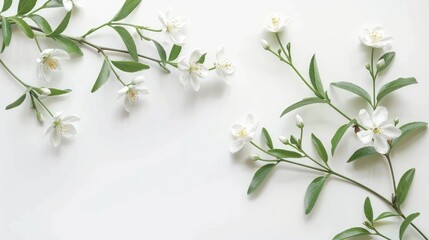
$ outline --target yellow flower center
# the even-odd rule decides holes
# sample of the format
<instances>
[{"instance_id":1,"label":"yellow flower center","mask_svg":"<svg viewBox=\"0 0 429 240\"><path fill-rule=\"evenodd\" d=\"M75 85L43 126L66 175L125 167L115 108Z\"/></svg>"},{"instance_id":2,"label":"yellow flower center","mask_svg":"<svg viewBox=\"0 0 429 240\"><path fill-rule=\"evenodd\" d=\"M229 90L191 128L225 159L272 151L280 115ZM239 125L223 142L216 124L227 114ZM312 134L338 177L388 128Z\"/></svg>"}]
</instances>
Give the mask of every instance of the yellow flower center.
<instances>
[{"instance_id":1,"label":"yellow flower center","mask_svg":"<svg viewBox=\"0 0 429 240\"><path fill-rule=\"evenodd\" d=\"M373 130L374 134L379 135L377 134L381 134L381 129L379 128L374 128Z\"/></svg>"},{"instance_id":2,"label":"yellow flower center","mask_svg":"<svg viewBox=\"0 0 429 240\"><path fill-rule=\"evenodd\" d=\"M51 56L47 56L46 58L45 56L44 62L45 66L47 66L50 70L54 70L57 69L58 65L58 61L57 60L52 58Z\"/></svg>"},{"instance_id":3,"label":"yellow flower center","mask_svg":"<svg viewBox=\"0 0 429 240\"><path fill-rule=\"evenodd\" d=\"M248 132L246 128L244 127L236 131L235 135L238 137L243 138L247 136L248 136Z\"/></svg>"},{"instance_id":4,"label":"yellow flower center","mask_svg":"<svg viewBox=\"0 0 429 240\"><path fill-rule=\"evenodd\" d=\"M168 33L169 32L176 32L180 31L183 27L183 24L177 19L173 19L173 20L168 22L166 28Z\"/></svg>"},{"instance_id":5,"label":"yellow flower center","mask_svg":"<svg viewBox=\"0 0 429 240\"><path fill-rule=\"evenodd\" d=\"M54 123L55 125L54 129L55 127L56 132L59 136L63 136L68 134L69 132L69 128L65 126L65 125L60 122L62 121L59 121Z\"/></svg>"},{"instance_id":6,"label":"yellow flower center","mask_svg":"<svg viewBox=\"0 0 429 240\"><path fill-rule=\"evenodd\" d=\"M132 102L136 102L138 100L139 96L138 90L137 92L135 89L131 89L127 91L127 96L129 101Z\"/></svg>"},{"instance_id":7,"label":"yellow flower center","mask_svg":"<svg viewBox=\"0 0 429 240\"><path fill-rule=\"evenodd\" d=\"M279 17L272 17L271 20L273 26L278 27L280 23L280 21Z\"/></svg>"},{"instance_id":8,"label":"yellow flower center","mask_svg":"<svg viewBox=\"0 0 429 240\"><path fill-rule=\"evenodd\" d=\"M381 41L383 37L382 33L381 33L378 31L372 31L370 34L370 38L373 42L377 42Z\"/></svg>"}]
</instances>

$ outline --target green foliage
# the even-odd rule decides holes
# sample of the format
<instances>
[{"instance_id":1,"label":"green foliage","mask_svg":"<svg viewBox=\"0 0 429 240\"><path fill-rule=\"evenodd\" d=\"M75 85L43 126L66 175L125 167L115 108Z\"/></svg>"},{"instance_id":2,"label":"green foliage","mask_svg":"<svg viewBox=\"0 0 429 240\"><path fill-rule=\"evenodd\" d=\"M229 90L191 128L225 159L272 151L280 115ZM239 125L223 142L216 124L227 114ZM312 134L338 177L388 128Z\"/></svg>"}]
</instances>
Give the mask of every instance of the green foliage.
<instances>
[{"instance_id":1,"label":"green foliage","mask_svg":"<svg viewBox=\"0 0 429 240\"><path fill-rule=\"evenodd\" d=\"M112 61L112 64L117 68L125 72L138 72L144 70L146 70L150 68L148 65L137 62L127 61Z\"/></svg>"},{"instance_id":2,"label":"green foliage","mask_svg":"<svg viewBox=\"0 0 429 240\"><path fill-rule=\"evenodd\" d=\"M288 107L282 112L281 117L290 112L301 107L308 105L319 103L327 103L326 100L325 100L315 97L311 98L306 98L296 103L295 103Z\"/></svg>"},{"instance_id":3,"label":"green foliage","mask_svg":"<svg viewBox=\"0 0 429 240\"><path fill-rule=\"evenodd\" d=\"M12 0L4 0L3 2L3 6L1 12L7 11L11 6L12 4Z\"/></svg>"},{"instance_id":4,"label":"green foliage","mask_svg":"<svg viewBox=\"0 0 429 240\"><path fill-rule=\"evenodd\" d=\"M49 89L51 92L52 93L48 96L55 96L64 95L69 93L73 90L67 89L63 89L49 88Z\"/></svg>"},{"instance_id":5,"label":"green foliage","mask_svg":"<svg viewBox=\"0 0 429 240\"><path fill-rule=\"evenodd\" d=\"M22 19L20 18L11 17L10 19L17 25L22 32L26 34L26 36L30 38L34 38L34 33L30 26Z\"/></svg>"},{"instance_id":6,"label":"green foliage","mask_svg":"<svg viewBox=\"0 0 429 240\"><path fill-rule=\"evenodd\" d=\"M389 212L384 212L380 214L374 221L379 221L386 218L394 217L401 216L395 213Z\"/></svg>"},{"instance_id":7,"label":"green foliage","mask_svg":"<svg viewBox=\"0 0 429 240\"><path fill-rule=\"evenodd\" d=\"M326 163L328 162L328 155L326 149L323 144L320 140L321 139L317 138L314 134L311 135L312 141L316 149L318 154L322 160Z\"/></svg>"},{"instance_id":8,"label":"green foliage","mask_svg":"<svg viewBox=\"0 0 429 240\"><path fill-rule=\"evenodd\" d=\"M385 62L385 64L376 70L379 72L381 72L388 68L392 62L395 56L395 52L387 52L389 53L385 53L379 60L380 62L380 60L384 60Z\"/></svg>"},{"instance_id":9,"label":"green foliage","mask_svg":"<svg viewBox=\"0 0 429 240\"><path fill-rule=\"evenodd\" d=\"M355 84L348 82L346 82L342 81L344 82L339 82L331 83L331 85L338 88L343 89L350 92L355 94L359 96L369 103L369 104L373 104L371 102L371 98L369 94L366 90L359 86Z\"/></svg>"},{"instance_id":10,"label":"green foliage","mask_svg":"<svg viewBox=\"0 0 429 240\"><path fill-rule=\"evenodd\" d=\"M415 173L415 169L413 168L404 173L399 182L397 188L396 203L398 206L402 205L405 201L412 183Z\"/></svg>"},{"instance_id":11,"label":"green foliage","mask_svg":"<svg viewBox=\"0 0 429 240\"><path fill-rule=\"evenodd\" d=\"M384 97L393 92L408 85L417 84L417 82L415 78L411 77L412 78L400 78L388 83L381 87L377 96L377 100L378 102L382 100Z\"/></svg>"},{"instance_id":12,"label":"green foliage","mask_svg":"<svg viewBox=\"0 0 429 240\"><path fill-rule=\"evenodd\" d=\"M165 66L167 59L166 51L165 50L161 44L154 40L152 40L155 45L159 55L161 61L164 66Z\"/></svg>"},{"instance_id":13,"label":"green foliage","mask_svg":"<svg viewBox=\"0 0 429 240\"><path fill-rule=\"evenodd\" d=\"M104 61L98 77L91 91L93 93L98 90L101 86L105 84L109 78L111 72L111 68L110 63L108 59L105 59Z\"/></svg>"},{"instance_id":14,"label":"green foliage","mask_svg":"<svg viewBox=\"0 0 429 240\"><path fill-rule=\"evenodd\" d=\"M177 45L173 45L173 47L172 47L170 52L169 55L168 61L171 61L169 62L176 60L179 55L180 55L182 48L182 47Z\"/></svg>"},{"instance_id":15,"label":"green foliage","mask_svg":"<svg viewBox=\"0 0 429 240\"><path fill-rule=\"evenodd\" d=\"M197 63L202 64L204 64L206 57L207 53L204 53L197 62Z\"/></svg>"},{"instance_id":16,"label":"green foliage","mask_svg":"<svg viewBox=\"0 0 429 240\"><path fill-rule=\"evenodd\" d=\"M356 120L352 120L347 124L341 126L336 132L333 137L331 141L331 154L334 155L335 151L338 146L339 143L347 130L348 129L354 124L356 124Z\"/></svg>"},{"instance_id":17,"label":"green foliage","mask_svg":"<svg viewBox=\"0 0 429 240\"><path fill-rule=\"evenodd\" d=\"M351 228L344 231L340 233L333 238L333 240L340 240L349 239L354 237L371 235L371 233L367 230L364 228L358 227L354 227L356 228Z\"/></svg>"},{"instance_id":18,"label":"green foliage","mask_svg":"<svg viewBox=\"0 0 429 240\"><path fill-rule=\"evenodd\" d=\"M408 123L400 127L400 129L402 132L402 134L397 138L392 141L392 148L399 142L403 139L419 130L426 129L427 125L427 123L425 122L410 122L412 123Z\"/></svg>"},{"instance_id":19,"label":"green foliage","mask_svg":"<svg viewBox=\"0 0 429 240\"><path fill-rule=\"evenodd\" d=\"M111 21L114 22L119 21L129 16L137 7L141 2L141 0L126 0L122 7L119 11Z\"/></svg>"},{"instance_id":20,"label":"green foliage","mask_svg":"<svg viewBox=\"0 0 429 240\"><path fill-rule=\"evenodd\" d=\"M261 167L261 168L256 171L247 192L248 195L250 195L256 191L260 186L269 174L277 164L268 164Z\"/></svg>"},{"instance_id":21,"label":"green foliage","mask_svg":"<svg viewBox=\"0 0 429 240\"><path fill-rule=\"evenodd\" d=\"M268 148L273 149L273 143L271 138L268 132L265 128L262 128L261 134L264 142L268 147Z\"/></svg>"},{"instance_id":22,"label":"green foliage","mask_svg":"<svg viewBox=\"0 0 429 240\"><path fill-rule=\"evenodd\" d=\"M18 7L17 15L23 15L31 11L35 6L37 2L37 0L19 0Z\"/></svg>"},{"instance_id":23,"label":"green foliage","mask_svg":"<svg viewBox=\"0 0 429 240\"><path fill-rule=\"evenodd\" d=\"M321 192L326 181L329 176L330 175L325 175L327 176L322 176L317 178L312 181L308 187L306 192L304 201L305 209L305 214L307 214L307 215L311 212L314 207Z\"/></svg>"},{"instance_id":24,"label":"green foliage","mask_svg":"<svg viewBox=\"0 0 429 240\"><path fill-rule=\"evenodd\" d=\"M59 35L54 38L53 39L59 44L60 48L64 50L70 54L74 54L78 56L83 56L83 53L80 48L76 43L76 42L71 40L68 38L61 36L63 35Z\"/></svg>"},{"instance_id":25,"label":"green foliage","mask_svg":"<svg viewBox=\"0 0 429 240\"><path fill-rule=\"evenodd\" d=\"M68 25L71 17L72 11L71 11L67 13L61 22L54 31L46 35L49 37L55 37L59 35L64 32Z\"/></svg>"},{"instance_id":26,"label":"green foliage","mask_svg":"<svg viewBox=\"0 0 429 240\"><path fill-rule=\"evenodd\" d=\"M316 96L323 99L326 97L325 94L325 92L321 80L315 55L313 55L313 56L310 63L309 74L311 82L313 87L316 91Z\"/></svg>"},{"instance_id":27,"label":"green foliage","mask_svg":"<svg viewBox=\"0 0 429 240\"><path fill-rule=\"evenodd\" d=\"M374 147L370 146L365 146L367 147L363 147L354 152L351 157L347 160L348 163L353 162L357 160L371 155L378 154Z\"/></svg>"},{"instance_id":28,"label":"green foliage","mask_svg":"<svg viewBox=\"0 0 429 240\"><path fill-rule=\"evenodd\" d=\"M15 108L19 106L23 103L26 98L27 94L27 92L24 93L24 94L15 101L7 106L5 109L8 110Z\"/></svg>"},{"instance_id":29,"label":"green foliage","mask_svg":"<svg viewBox=\"0 0 429 240\"><path fill-rule=\"evenodd\" d=\"M11 42L12 32L10 24L6 18L2 16L2 29L3 39L3 43L5 46L9 46L10 42Z\"/></svg>"},{"instance_id":30,"label":"green foliage","mask_svg":"<svg viewBox=\"0 0 429 240\"><path fill-rule=\"evenodd\" d=\"M267 151L270 155L274 156L280 159L289 158L302 158L303 156L299 153L292 151L281 149L271 149Z\"/></svg>"},{"instance_id":31,"label":"green foliage","mask_svg":"<svg viewBox=\"0 0 429 240\"><path fill-rule=\"evenodd\" d=\"M38 27L46 34L48 34L52 32L52 28L47 20L43 17L39 15L33 14L28 17L34 22L35 22Z\"/></svg>"},{"instance_id":32,"label":"green foliage","mask_svg":"<svg viewBox=\"0 0 429 240\"><path fill-rule=\"evenodd\" d=\"M367 219L371 224L373 221L373 210L371 202L368 196L365 200L364 205L364 212Z\"/></svg>"},{"instance_id":33,"label":"green foliage","mask_svg":"<svg viewBox=\"0 0 429 240\"><path fill-rule=\"evenodd\" d=\"M125 45L128 50L129 53L133 60L137 62L138 61L138 57L137 48L135 43L131 35L124 27L118 26L114 26L113 29L119 34Z\"/></svg>"},{"instance_id":34,"label":"green foliage","mask_svg":"<svg viewBox=\"0 0 429 240\"><path fill-rule=\"evenodd\" d=\"M400 227L399 235L400 239L401 240L403 239L404 234L406 230L414 219L415 219L421 214L419 213L414 213L405 218Z\"/></svg>"}]
</instances>

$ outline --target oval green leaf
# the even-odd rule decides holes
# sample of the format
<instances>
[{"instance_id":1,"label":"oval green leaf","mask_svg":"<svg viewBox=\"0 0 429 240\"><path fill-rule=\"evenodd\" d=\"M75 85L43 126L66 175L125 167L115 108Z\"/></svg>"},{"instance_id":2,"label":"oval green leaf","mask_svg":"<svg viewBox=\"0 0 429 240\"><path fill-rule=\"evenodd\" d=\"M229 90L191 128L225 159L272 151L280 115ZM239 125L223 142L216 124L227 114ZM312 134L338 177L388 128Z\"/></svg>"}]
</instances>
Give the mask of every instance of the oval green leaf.
<instances>
[{"instance_id":1,"label":"oval green leaf","mask_svg":"<svg viewBox=\"0 0 429 240\"><path fill-rule=\"evenodd\" d=\"M7 19L3 15L2 18L2 26L3 42L5 46L9 46L10 42L11 42L12 32L10 24Z\"/></svg>"},{"instance_id":2,"label":"oval green leaf","mask_svg":"<svg viewBox=\"0 0 429 240\"><path fill-rule=\"evenodd\" d=\"M364 205L364 212L366 217L369 222L373 222L373 210L371 202L369 197L368 196L365 200Z\"/></svg>"},{"instance_id":3,"label":"oval green leaf","mask_svg":"<svg viewBox=\"0 0 429 240\"><path fill-rule=\"evenodd\" d=\"M30 38L34 38L34 33L30 26L22 19L21 18L17 18L13 17L14 18L10 18L19 28L26 36Z\"/></svg>"},{"instance_id":4,"label":"oval green leaf","mask_svg":"<svg viewBox=\"0 0 429 240\"><path fill-rule=\"evenodd\" d=\"M328 162L328 155L326 150L323 144L320 140L321 139L317 138L314 134L311 135L312 141L316 149L318 154L322 160L326 163Z\"/></svg>"},{"instance_id":5,"label":"oval green leaf","mask_svg":"<svg viewBox=\"0 0 429 240\"><path fill-rule=\"evenodd\" d=\"M249 195L255 192L260 186L266 178L268 175L276 165L277 164L268 164L261 167L261 168L257 170L249 186L247 193Z\"/></svg>"},{"instance_id":6,"label":"oval green leaf","mask_svg":"<svg viewBox=\"0 0 429 240\"><path fill-rule=\"evenodd\" d=\"M409 85L416 84L417 84L417 82L415 78L413 77L409 78L400 78L388 83L381 87L377 96L377 100L378 102L380 101L386 96L392 92Z\"/></svg>"},{"instance_id":7,"label":"oval green leaf","mask_svg":"<svg viewBox=\"0 0 429 240\"><path fill-rule=\"evenodd\" d=\"M317 97L313 97L315 98L306 98L288 107L282 112L281 117L290 112L301 107L312 104L321 103L326 103L326 100L321 99Z\"/></svg>"},{"instance_id":8,"label":"oval green leaf","mask_svg":"<svg viewBox=\"0 0 429 240\"><path fill-rule=\"evenodd\" d=\"M163 65L165 65L167 60L167 57L166 52L162 45L158 42L154 40L152 40L155 45L158 52L158 54L160 57L160 59Z\"/></svg>"},{"instance_id":9,"label":"oval green leaf","mask_svg":"<svg viewBox=\"0 0 429 240\"><path fill-rule=\"evenodd\" d=\"M48 34L52 32L52 29L50 25L46 19L39 15L33 14L28 17L34 22L35 22L38 27L46 34Z\"/></svg>"},{"instance_id":10,"label":"oval green leaf","mask_svg":"<svg viewBox=\"0 0 429 240\"><path fill-rule=\"evenodd\" d=\"M369 94L366 90L355 84L348 82L346 82L342 81L344 82L339 82L331 83L332 86L348 91L357 95L358 96L359 96L369 103L372 104L371 102L371 98Z\"/></svg>"},{"instance_id":11,"label":"oval green leaf","mask_svg":"<svg viewBox=\"0 0 429 240\"><path fill-rule=\"evenodd\" d=\"M138 57L137 48L135 43L130 33L123 27L119 26L116 26L112 28L119 34L125 45L128 50L129 53L133 60L137 62L138 61Z\"/></svg>"},{"instance_id":12,"label":"oval green leaf","mask_svg":"<svg viewBox=\"0 0 429 240\"><path fill-rule=\"evenodd\" d=\"M122 7L112 20L114 22L119 21L129 16L136 8L141 2L141 0L126 0Z\"/></svg>"},{"instance_id":13,"label":"oval green leaf","mask_svg":"<svg viewBox=\"0 0 429 240\"><path fill-rule=\"evenodd\" d=\"M421 214L419 213L414 213L405 218L400 227L399 235L400 239L401 240L403 239L404 234L406 230L414 219L415 219Z\"/></svg>"},{"instance_id":14,"label":"oval green leaf","mask_svg":"<svg viewBox=\"0 0 429 240\"><path fill-rule=\"evenodd\" d=\"M313 86L316 91L316 95L320 98L325 98L325 92L321 80L319 72L315 54L314 54L311 60L310 64L309 73L311 82Z\"/></svg>"},{"instance_id":15,"label":"oval green leaf","mask_svg":"<svg viewBox=\"0 0 429 240\"><path fill-rule=\"evenodd\" d=\"M356 120L352 120L347 124L341 126L336 132L333 137L331 141L331 154L334 155L336 149L339 143L347 130L348 129L354 124L356 124Z\"/></svg>"},{"instance_id":16,"label":"oval green leaf","mask_svg":"<svg viewBox=\"0 0 429 240\"><path fill-rule=\"evenodd\" d=\"M105 84L109 78L111 70L111 67L108 59L105 59L97 79L91 91L93 93L98 90L101 86Z\"/></svg>"},{"instance_id":17,"label":"oval green leaf","mask_svg":"<svg viewBox=\"0 0 429 240\"><path fill-rule=\"evenodd\" d=\"M379 72L381 72L388 68L392 62L396 54L394 53L396 52L387 52L389 53L385 53L382 57L380 57L379 61L382 60L386 61L385 62L385 64L381 67L376 70Z\"/></svg>"},{"instance_id":18,"label":"oval green leaf","mask_svg":"<svg viewBox=\"0 0 429 240\"><path fill-rule=\"evenodd\" d=\"M112 64L117 68L125 72L138 72L144 70L146 70L150 68L148 65L137 62L127 61L112 61Z\"/></svg>"},{"instance_id":19,"label":"oval green leaf","mask_svg":"<svg viewBox=\"0 0 429 240\"><path fill-rule=\"evenodd\" d=\"M400 127L400 129L402 132L402 134L397 138L392 141L392 148L400 141L413 133L418 130L424 129L427 127L427 123L423 122L410 122L412 123L408 123Z\"/></svg>"},{"instance_id":20,"label":"oval green leaf","mask_svg":"<svg viewBox=\"0 0 429 240\"><path fill-rule=\"evenodd\" d=\"M1 12L7 11L11 6L12 4L12 0L4 0L3 6Z\"/></svg>"},{"instance_id":21,"label":"oval green leaf","mask_svg":"<svg viewBox=\"0 0 429 240\"><path fill-rule=\"evenodd\" d=\"M348 163L352 162L357 160L371 155L378 154L378 153L375 149L375 148L371 146L366 146L368 147L363 147L355 151L352 155L347 162Z\"/></svg>"},{"instance_id":22,"label":"oval green leaf","mask_svg":"<svg viewBox=\"0 0 429 240\"><path fill-rule=\"evenodd\" d=\"M359 236L371 235L371 233L367 230L364 228L358 227L354 227L356 228L351 228L344 231L340 233L333 238L333 240L341 240L348 239Z\"/></svg>"},{"instance_id":23,"label":"oval green leaf","mask_svg":"<svg viewBox=\"0 0 429 240\"><path fill-rule=\"evenodd\" d=\"M380 214L374 221L377 221L387 218L401 216L397 214L392 212L384 212Z\"/></svg>"},{"instance_id":24,"label":"oval green leaf","mask_svg":"<svg viewBox=\"0 0 429 240\"><path fill-rule=\"evenodd\" d=\"M299 153L292 151L281 149L271 149L267 151L268 153L269 154L280 159L289 158L302 158L303 156Z\"/></svg>"},{"instance_id":25,"label":"oval green leaf","mask_svg":"<svg viewBox=\"0 0 429 240\"><path fill-rule=\"evenodd\" d=\"M176 60L179 55L180 55L182 48L181 46L177 45L173 45L173 47L171 49L169 56L168 61L172 61Z\"/></svg>"},{"instance_id":26,"label":"oval green leaf","mask_svg":"<svg viewBox=\"0 0 429 240\"><path fill-rule=\"evenodd\" d=\"M22 15L27 13L31 11L35 6L37 2L37 0L19 0L18 7L17 15Z\"/></svg>"},{"instance_id":27,"label":"oval green leaf","mask_svg":"<svg viewBox=\"0 0 429 240\"><path fill-rule=\"evenodd\" d=\"M311 212L315 205L322 189L329 175L325 175L327 176L322 176L317 178L312 181L308 187L306 192L304 201L305 209L305 214L307 215Z\"/></svg>"},{"instance_id":28,"label":"oval green leaf","mask_svg":"<svg viewBox=\"0 0 429 240\"><path fill-rule=\"evenodd\" d=\"M262 128L261 133L264 143L269 147L267 148L273 149L273 143L271 138L268 132L265 128Z\"/></svg>"},{"instance_id":29,"label":"oval green leaf","mask_svg":"<svg viewBox=\"0 0 429 240\"><path fill-rule=\"evenodd\" d=\"M71 17L72 11L69 11L63 19L62 21L54 31L48 34L47 35L47 36L52 37L58 36L60 34L64 32L68 25Z\"/></svg>"},{"instance_id":30,"label":"oval green leaf","mask_svg":"<svg viewBox=\"0 0 429 240\"><path fill-rule=\"evenodd\" d=\"M27 92L24 94L15 101L7 106L5 109L8 110L15 108L19 106L23 103L26 98Z\"/></svg>"},{"instance_id":31,"label":"oval green leaf","mask_svg":"<svg viewBox=\"0 0 429 240\"><path fill-rule=\"evenodd\" d=\"M54 38L53 39L59 44L60 48L64 50L70 54L73 54L79 56L83 56L83 53L80 48L76 43L75 41L71 40L68 38L61 36L63 35L59 35Z\"/></svg>"},{"instance_id":32,"label":"oval green leaf","mask_svg":"<svg viewBox=\"0 0 429 240\"><path fill-rule=\"evenodd\" d=\"M397 187L397 191L396 202L398 206L402 205L405 201L407 196L415 174L415 169L413 168L404 173L399 182Z\"/></svg>"},{"instance_id":33,"label":"oval green leaf","mask_svg":"<svg viewBox=\"0 0 429 240\"><path fill-rule=\"evenodd\" d=\"M73 90L69 89L63 89L49 88L49 89L51 92L52 93L48 96L58 96L67 94L71 92Z\"/></svg>"}]
</instances>

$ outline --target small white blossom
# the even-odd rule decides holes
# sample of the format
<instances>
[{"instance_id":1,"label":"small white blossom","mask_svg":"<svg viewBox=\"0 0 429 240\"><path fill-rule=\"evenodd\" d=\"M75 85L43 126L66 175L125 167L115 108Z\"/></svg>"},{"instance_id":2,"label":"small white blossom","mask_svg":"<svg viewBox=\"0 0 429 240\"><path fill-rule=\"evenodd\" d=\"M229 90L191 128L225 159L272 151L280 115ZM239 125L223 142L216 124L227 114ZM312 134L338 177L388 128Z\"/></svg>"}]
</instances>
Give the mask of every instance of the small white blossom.
<instances>
[{"instance_id":1,"label":"small white blossom","mask_svg":"<svg viewBox=\"0 0 429 240\"><path fill-rule=\"evenodd\" d=\"M250 154L249 157L251 160L256 161L260 159L260 156L257 154Z\"/></svg>"},{"instance_id":2,"label":"small white blossom","mask_svg":"<svg viewBox=\"0 0 429 240\"><path fill-rule=\"evenodd\" d=\"M284 136L280 136L279 139L280 143L281 141L282 143L287 145L288 143L289 145L289 141L288 138Z\"/></svg>"},{"instance_id":3,"label":"small white blossom","mask_svg":"<svg viewBox=\"0 0 429 240\"><path fill-rule=\"evenodd\" d=\"M224 47L221 47L217 52L215 65L216 71L219 76L224 79L224 81L228 84L230 84L230 81L229 77L234 74L235 68L235 67L232 62L231 59L226 56Z\"/></svg>"},{"instance_id":4,"label":"small white blossom","mask_svg":"<svg viewBox=\"0 0 429 240\"><path fill-rule=\"evenodd\" d=\"M288 26L289 22L289 17L282 15L284 14L278 13L272 13L267 16L267 18L264 23L264 27L267 31L275 33L277 33L281 32Z\"/></svg>"},{"instance_id":5,"label":"small white blossom","mask_svg":"<svg viewBox=\"0 0 429 240\"><path fill-rule=\"evenodd\" d=\"M258 125L258 122L252 114L247 114L244 119L245 120L240 121L233 125L231 130L232 134L235 138L230 147L231 154L237 152L242 149L244 145L250 142L253 138Z\"/></svg>"},{"instance_id":6,"label":"small white blossom","mask_svg":"<svg viewBox=\"0 0 429 240\"><path fill-rule=\"evenodd\" d=\"M189 83L194 91L199 91L200 87L199 79L207 77L207 76L209 72L207 68L202 63L198 63L199 59L203 56L202 52L199 50L195 50L191 55L189 58L183 58L178 64L178 68L181 73L180 77L180 81L184 87L188 87Z\"/></svg>"},{"instance_id":7,"label":"small white blossom","mask_svg":"<svg viewBox=\"0 0 429 240\"><path fill-rule=\"evenodd\" d=\"M123 87L122 89L118 91L118 99L122 97L123 97L124 103L124 109L128 112L130 112L133 105L137 103L140 98L140 95L144 95L149 94L149 90L144 86L143 87L144 80L143 82L144 78L141 76L134 79L131 84L128 85Z\"/></svg>"},{"instance_id":8,"label":"small white blossom","mask_svg":"<svg viewBox=\"0 0 429 240\"><path fill-rule=\"evenodd\" d=\"M163 27L162 31L165 33L165 40L170 39L173 43L174 44L181 46L185 43L186 38L185 34L185 30L186 20L182 18L178 17L171 16L170 10L169 10L165 13L159 12L158 17Z\"/></svg>"},{"instance_id":9,"label":"small white blossom","mask_svg":"<svg viewBox=\"0 0 429 240\"><path fill-rule=\"evenodd\" d=\"M301 116L297 114L296 117L296 125L298 128L302 128L304 127L304 123L302 118Z\"/></svg>"},{"instance_id":10,"label":"small white blossom","mask_svg":"<svg viewBox=\"0 0 429 240\"><path fill-rule=\"evenodd\" d=\"M40 56L37 60L38 63L37 68L37 76L39 80L49 81L50 79L50 72L55 71L59 71L57 70L61 69L60 60L69 59L70 59L70 57L68 53L63 50L59 49L47 49L42 52Z\"/></svg>"},{"instance_id":11,"label":"small white blossom","mask_svg":"<svg viewBox=\"0 0 429 240\"><path fill-rule=\"evenodd\" d=\"M40 123L44 123L44 121L45 119L43 114L39 111L37 111L36 114L37 119Z\"/></svg>"},{"instance_id":12,"label":"small white blossom","mask_svg":"<svg viewBox=\"0 0 429 240\"><path fill-rule=\"evenodd\" d=\"M66 138L71 138L75 136L77 134L75 126L71 123L79 120L81 119L77 116L71 115L72 116L67 116L63 118L61 111L53 116L53 122L51 126L46 130L46 134L50 134L50 139L51 143L54 147L58 147L60 144L63 137Z\"/></svg>"},{"instance_id":13,"label":"small white blossom","mask_svg":"<svg viewBox=\"0 0 429 240\"><path fill-rule=\"evenodd\" d=\"M49 88L48 88L43 87L39 89L41 94L47 96L51 95L51 92Z\"/></svg>"},{"instance_id":14,"label":"small white blossom","mask_svg":"<svg viewBox=\"0 0 429 240\"><path fill-rule=\"evenodd\" d=\"M75 0L62 0L63 5L66 11L68 12L72 10L74 6L75 7L81 7L81 5L79 1Z\"/></svg>"},{"instance_id":15,"label":"small white blossom","mask_svg":"<svg viewBox=\"0 0 429 240\"><path fill-rule=\"evenodd\" d=\"M262 45L263 49L268 50L270 49L270 45L268 43L265 39L261 39L261 47Z\"/></svg>"},{"instance_id":16,"label":"small white blossom","mask_svg":"<svg viewBox=\"0 0 429 240\"><path fill-rule=\"evenodd\" d=\"M363 45L368 46L374 48L379 48L388 49L390 48L393 41L392 37L387 35L383 27L381 26L377 26L373 27L365 28L359 37L360 40Z\"/></svg>"},{"instance_id":17,"label":"small white blossom","mask_svg":"<svg viewBox=\"0 0 429 240\"><path fill-rule=\"evenodd\" d=\"M390 146L388 141L398 137L401 135L401 130L392 124L385 124L388 118L388 112L386 108L380 106L375 109L371 117L365 109L360 110L359 115L360 124L368 130L362 130L357 133L358 136L361 141L366 144L372 141L377 152L381 154L386 154L390 151Z\"/></svg>"},{"instance_id":18,"label":"small white blossom","mask_svg":"<svg viewBox=\"0 0 429 240\"><path fill-rule=\"evenodd\" d=\"M385 63L385 60L384 59L380 59L377 63L376 65L377 69L381 69L380 68L384 67Z\"/></svg>"}]
</instances>

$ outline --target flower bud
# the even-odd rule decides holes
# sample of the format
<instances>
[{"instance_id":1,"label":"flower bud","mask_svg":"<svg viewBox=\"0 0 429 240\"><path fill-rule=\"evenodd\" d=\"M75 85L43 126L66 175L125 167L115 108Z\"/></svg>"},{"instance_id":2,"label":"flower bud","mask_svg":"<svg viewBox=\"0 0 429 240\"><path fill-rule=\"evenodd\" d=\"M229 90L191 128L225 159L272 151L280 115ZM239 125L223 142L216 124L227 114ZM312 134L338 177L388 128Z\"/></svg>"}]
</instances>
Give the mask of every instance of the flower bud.
<instances>
[{"instance_id":1,"label":"flower bud","mask_svg":"<svg viewBox=\"0 0 429 240\"><path fill-rule=\"evenodd\" d=\"M385 63L385 60L383 59L381 59L377 62L376 67L377 65L377 69L379 69L383 67L384 67Z\"/></svg>"},{"instance_id":2,"label":"flower bud","mask_svg":"<svg viewBox=\"0 0 429 240\"><path fill-rule=\"evenodd\" d=\"M280 136L279 139L279 141L286 145L290 143L289 142L288 138L284 136Z\"/></svg>"},{"instance_id":3,"label":"flower bud","mask_svg":"<svg viewBox=\"0 0 429 240\"><path fill-rule=\"evenodd\" d=\"M45 122L44 121L44 117L43 114L39 111L37 111L36 114L37 120L41 123Z\"/></svg>"},{"instance_id":4,"label":"flower bud","mask_svg":"<svg viewBox=\"0 0 429 240\"><path fill-rule=\"evenodd\" d=\"M370 64L366 64L365 67L367 70L371 70L371 68Z\"/></svg>"},{"instance_id":5,"label":"flower bud","mask_svg":"<svg viewBox=\"0 0 429 240\"><path fill-rule=\"evenodd\" d=\"M304 127L304 123L302 118L301 116L297 114L296 117L296 125L298 128L302 128Z\"/></svg>"},{"instance_id":6,"label":"flower bud","mask_svg":"<svg viewBox=\"0 0 429 240\"><path fill-rule=\"evenodd\" d=\"M262 38L261 43L262 47L266 50L269 50L270 48L270 47L267 41L263 39Z\"/></svg>"},{"instance_id":7,"label":"flower bud","mask_svg":"<svg viewBox=\"0 0 429 240\"><path fill-rule=\"evenodd\" d=\"M51 95L51 93L50 89L43 87L38 90L40 90L40 94L43 95L47 96Z\"/></svg>"},{"instance_id":8,"label":"flower bud","mask_svg":"<svg viewBox=\"0 0 429 240\"><path fill-rule=\"evenodd\" d=\"M396 117L394 120L394 124L396 127L399 123L400 122L399 117Z\"/></svg>"},{"instance_id":9,"label":"flower bud","mask_svg":"<svg viewBox=\"0 0 429 240\"><path fill-rule=\"evenodd\" d=\"M254 161L260 160L260 156L256 154L251 154L250 153L249 158Z\"/></svg>"}]
</instances>

